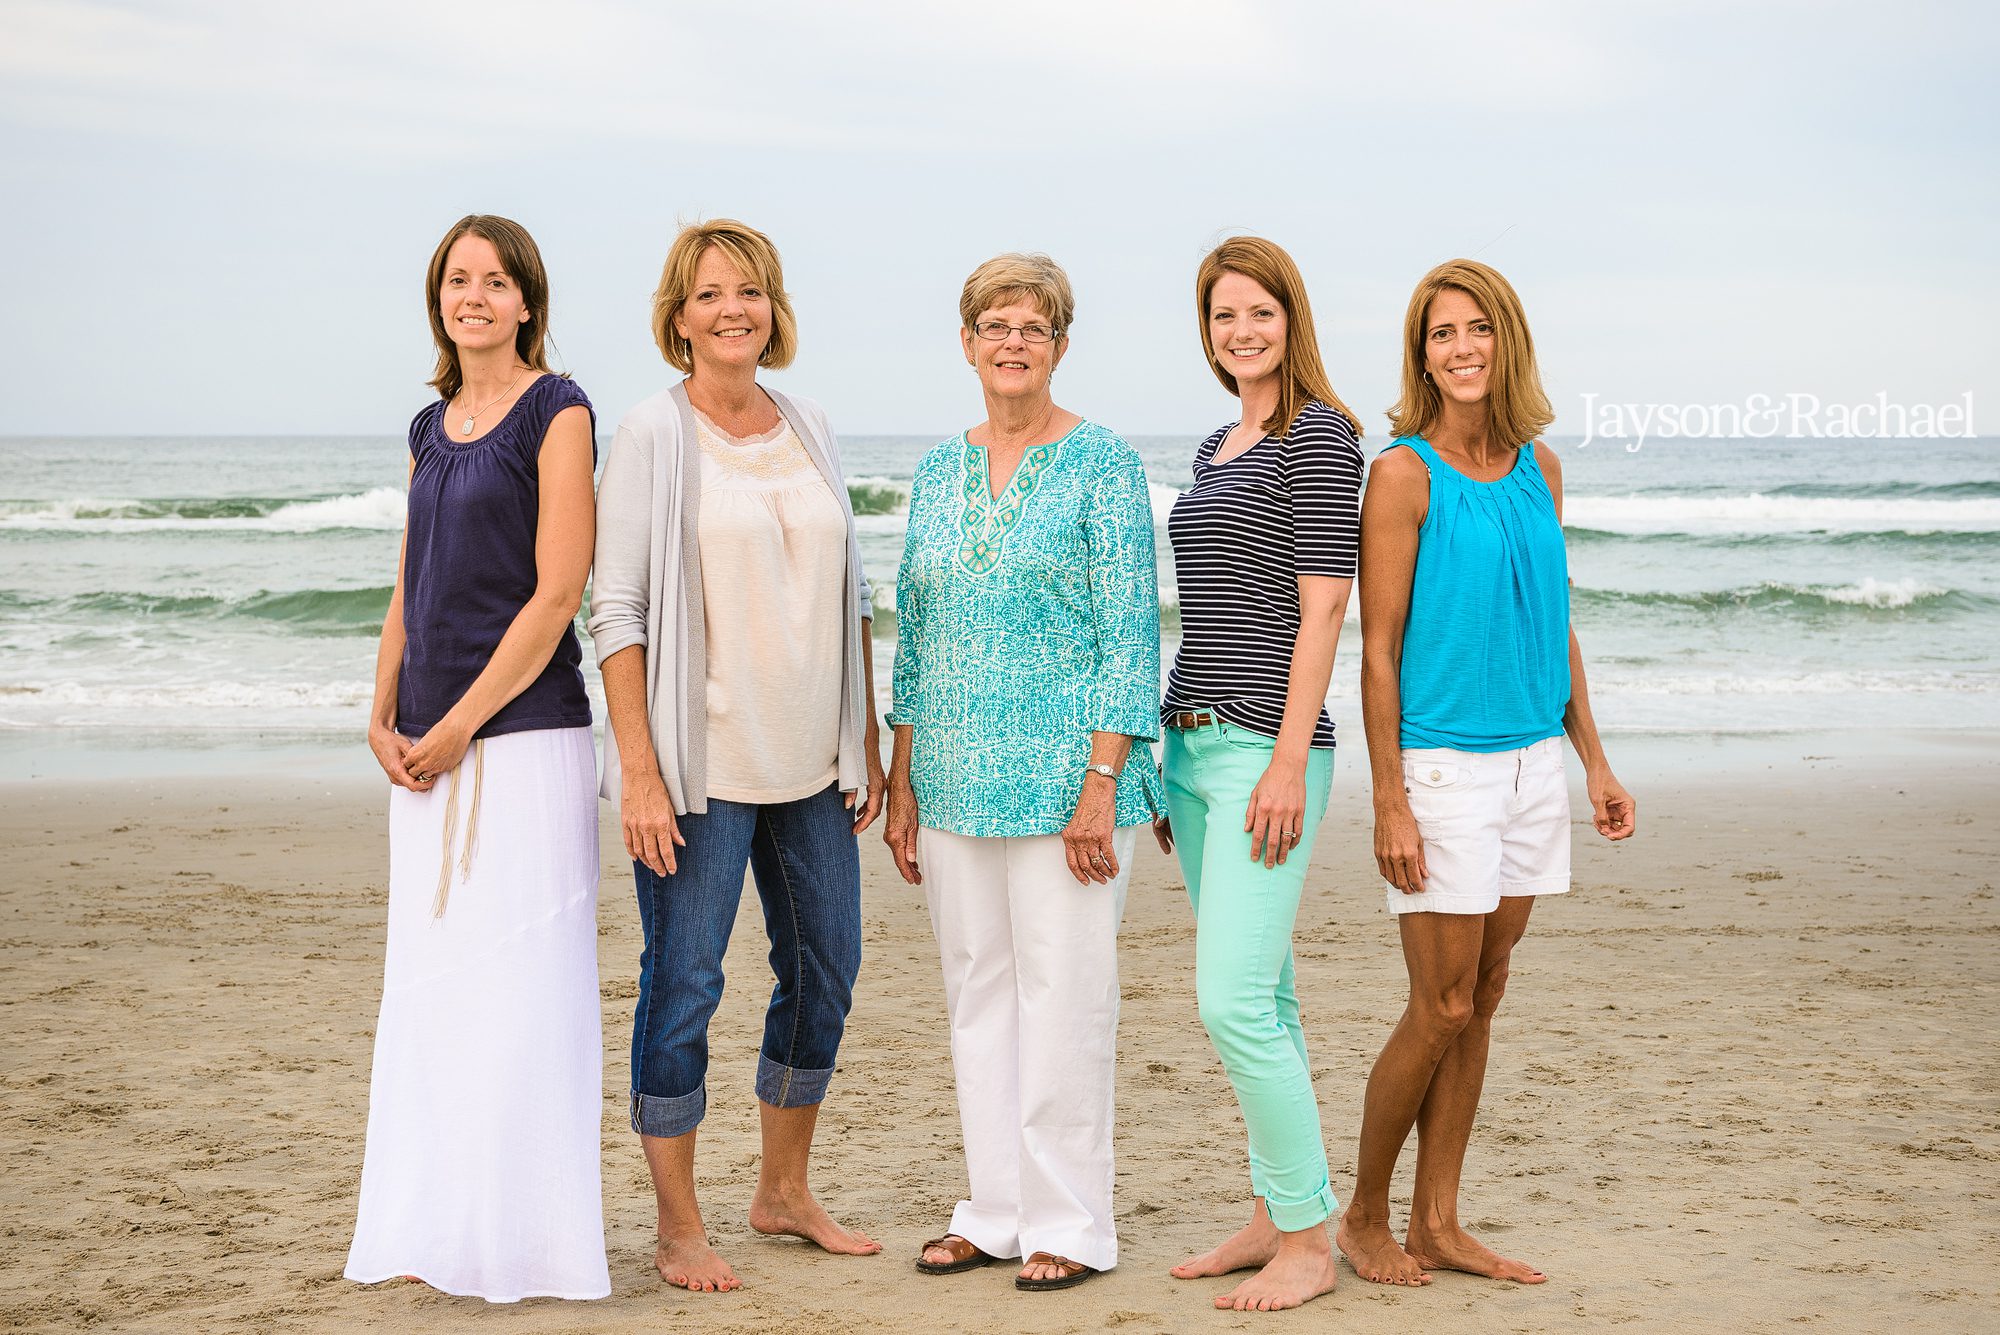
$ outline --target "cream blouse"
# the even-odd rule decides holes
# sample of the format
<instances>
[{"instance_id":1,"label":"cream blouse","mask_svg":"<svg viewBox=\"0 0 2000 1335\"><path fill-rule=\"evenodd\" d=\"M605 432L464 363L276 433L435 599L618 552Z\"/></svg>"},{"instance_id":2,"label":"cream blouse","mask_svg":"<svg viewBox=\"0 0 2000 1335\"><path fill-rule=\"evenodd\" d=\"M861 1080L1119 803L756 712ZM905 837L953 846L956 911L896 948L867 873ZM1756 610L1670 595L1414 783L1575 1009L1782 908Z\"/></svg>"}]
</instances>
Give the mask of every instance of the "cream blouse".
<instances>
[{"instance_id":1,"label":"cream blouse","mask_svg":"<svg viewBox=\"0 0 2000 1335\"><path fill-rule=\"evenodd\" d=\"M792 427L784 420L762 436L738 440L698 415L697 436L702 458L698 535L707 651L708 797L765 804L799 800L832 785L837 778L842 680L843 620L851 608L846 586L846 523L840 506Z\"/></svg>"}]
</instances>

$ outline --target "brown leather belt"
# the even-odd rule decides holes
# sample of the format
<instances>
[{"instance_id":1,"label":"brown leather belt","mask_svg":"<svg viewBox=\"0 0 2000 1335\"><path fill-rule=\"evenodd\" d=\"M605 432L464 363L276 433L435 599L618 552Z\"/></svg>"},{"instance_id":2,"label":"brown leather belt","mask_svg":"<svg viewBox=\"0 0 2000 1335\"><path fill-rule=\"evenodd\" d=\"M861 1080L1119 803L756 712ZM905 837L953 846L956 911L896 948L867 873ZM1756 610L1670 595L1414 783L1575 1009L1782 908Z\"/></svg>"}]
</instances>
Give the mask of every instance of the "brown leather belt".
<instances>
[{"instance_id":1,"label":"brown leather belt","mask_svg":"<svg viewBox=\"0 0 2000 1335\"><path fill-rule=\"evenodd\" d=\"M1167 727L1180 731L1194 730L1212 725L1218 721L1213 714L1207 711L1181 711L1166 715L1165 722Z\"/></svg>"}]
</instances>

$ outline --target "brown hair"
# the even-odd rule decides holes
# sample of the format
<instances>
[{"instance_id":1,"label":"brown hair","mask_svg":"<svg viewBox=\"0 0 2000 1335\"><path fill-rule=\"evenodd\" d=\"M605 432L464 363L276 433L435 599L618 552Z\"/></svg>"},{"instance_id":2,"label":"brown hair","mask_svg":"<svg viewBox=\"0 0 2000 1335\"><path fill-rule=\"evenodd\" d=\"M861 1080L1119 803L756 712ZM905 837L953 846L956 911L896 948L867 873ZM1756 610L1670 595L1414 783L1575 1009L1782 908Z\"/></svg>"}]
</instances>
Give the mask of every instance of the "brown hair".
<instances>
[{"instance_id":1,"label":"brown hair","mask_svg":"<svg viewBox=\"0 0 2000 1335\"><path fill-rule=\"evenodd\" d=\"M959 305L962 325L969 330L981 313L1022 299L1035 305L1050 320L1059 341L1066 338L1074 319L1075 303L1072 287L1065 271L1047 254L1014 252L998 255L977 266L964 282Z\"/></svg>"},{"instance_id":2,"label":"brown hair","mask_svg":"<svg viewBox=\"0 0 2000 1335\"><path fill-rule=\"evenodd\" d=\"M1345 417L1358 437L1364 432L1360 422L1333 390L1322 361L1305 284L1295 262L1281 246L1260 237L1236 236L1223 241L1203 258L1197 271L1197 319L1203 352L1214 374L1226 390L1241 397L1237 381L1216 356L1209 335L1209 305L1213 289L1224 273L1235 273L1252 280L1271 293L1285 312L1287 328L1284 352L1280 368L1281 390L1275 413L1260 426L1268 435L1286 431L1308 401L1318 400Z\"/></svg>"},{"instance_id":3,"label":"brown hair","mask_svg":"<svg viewBox=\"0 0 2000 1335\"><path fill-rule=\"evenodd\" d=\"M1422 278L1413 293L1405 317L1401 396L1388 415L1392 429L1398 436L1421 436L1431 430L1441 413L1442 393L1428 378L1425 352L1431 303L1446 288L1461 291L1475 303L1494 327L1494 349L1486 403L1490 431L1494 441L1517 448L1537 438L1554 420L1553 410L1541 383L1532 339L1519 296L1504 277L1487 265L1465 258L1442 262Z\"/></svg>"},{"instance_id":4,"label":"brown hair","mask_svg":"<svg viewBox=\"0 0 2000 1335\"><path fill-rule=\"evenodd\" d=\"M460 219L448 231L432 255L426 279L426 297L430 323L437 350L437 364L429 383L446 401L455 397L464 385L457 346L450 338L439 306L448 254L457 241L467 235L478 236L493 244L503 268L519 287L530 318L518 326L515 336L515 356L531 370L549 371L544 351L549 315L549 281L537 245L523 226L502 216L473 214Z\"/></svg>"},{"instance_id":5,"label":"brown hair","mask_svg":"<svg viewBox=\"0 0 2000 1335\"><path fill-rule=\"evenodd\" d=\"M711 247L719 250L738 270L762 287L772 306L772 330L757 364L779 370L790 364L797 351L796 318L784 287L779 252L764 233L731 218L684 226L671 244L652 303L651 329L666 363L685 374L693 371L692 345L674 330L673 322L694 290L700 260Z\"/></svg>"}]
</instances>

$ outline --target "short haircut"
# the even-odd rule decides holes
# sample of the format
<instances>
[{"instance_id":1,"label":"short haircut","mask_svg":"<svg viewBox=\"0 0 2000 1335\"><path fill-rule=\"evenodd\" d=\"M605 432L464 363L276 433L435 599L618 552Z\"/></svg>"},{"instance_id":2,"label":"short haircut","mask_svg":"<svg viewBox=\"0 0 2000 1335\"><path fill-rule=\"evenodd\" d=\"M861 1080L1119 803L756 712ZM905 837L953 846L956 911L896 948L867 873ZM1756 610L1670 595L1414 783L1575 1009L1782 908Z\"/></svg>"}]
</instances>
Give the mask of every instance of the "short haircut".
<instances>
[{"instance_id":1,"label":"short haircut","mask_svg":"<svg viewBox=\"0 0 2000 1335\"><path fill-rule=\"evenodd\" d=\"M1491 434L1498 444L1520 447L1536 439L1554 420L1553 409L1541 383L1533 343L1520 298L1506 279L1490 266L1468 259L1452 259L1433 268L1417 285L1406 312L1400 398L1388 415L1397 436L1423 436L1433 428L1441 412L1442 391L1427 378L1426 347L1431 304L1442 291L1453 288L1466 294L1494 326L1494 348L1486 403Z\"/></svg>"},{"instance_id":2,"label":"short haircut","mask_svg":"<svg viewBox=\"0 0 2000 1335\"><path fill-rule=\"evenodd\" d=\"M666 363L685 374L694 370L690 342L677 333L672 324L695 288L698 265L711 247L718 250L740 271L764 290L772 306L772 328L758 365L781 370L795 358L797 347L796 319L784 284L779 253L767 236L744 223L728 218L683 226L670 247L652 303L651 329Z\"/></svg>"},{"instance_id":3,"label":"short haircut","mask_svg":"<svg viewBox=\"0 0 2000 1335\"><path fill-rule=\"evenodd\" d=\"M1059 338L1066 337L1074 318L1075 302L1069 278L1062 268L1046 254L1017 252L999 255L982 263L968 276L961 292L960 309L962 325L969 330L983 312L1019 302L1034 305L1049 320Z\"/></svg>"}]
</instances>

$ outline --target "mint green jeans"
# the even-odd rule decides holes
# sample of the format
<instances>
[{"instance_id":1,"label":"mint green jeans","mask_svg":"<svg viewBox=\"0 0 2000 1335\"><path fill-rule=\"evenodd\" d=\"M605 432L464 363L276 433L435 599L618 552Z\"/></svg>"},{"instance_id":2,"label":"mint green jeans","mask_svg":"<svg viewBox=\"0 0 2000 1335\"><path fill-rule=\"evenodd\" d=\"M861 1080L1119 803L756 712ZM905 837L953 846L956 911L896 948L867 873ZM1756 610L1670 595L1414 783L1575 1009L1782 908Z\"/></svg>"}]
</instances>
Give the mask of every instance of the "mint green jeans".
<instances>
[{"instance_id":1,"label":"mint green jeans","mask_svg":"<svg viewBox=\"0 0 2000 1335\"><path fill-rule=\"evenodd\" d=\"M1173 838L1197 921L1196 972L1199 1013L1237 1097L1248 1132L1251 1183L1278 1229L1295 1232L1322 1223L1339 1205L1331 1190L1294 981L1292 934L1316 832L1329 800L1333 750L1313 748L1306 771L1306 805L1299 841L1283 864L1269 868L1250 857L1251 837L1243 828L1251 793L1271 761L1273 740L1249 730L1221 722L1193 731L1166 730L1164 774Z\"/></svg>"}]
</instances>

